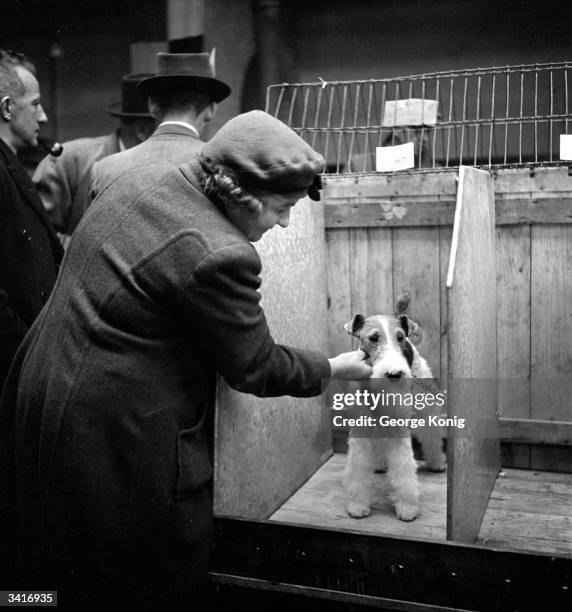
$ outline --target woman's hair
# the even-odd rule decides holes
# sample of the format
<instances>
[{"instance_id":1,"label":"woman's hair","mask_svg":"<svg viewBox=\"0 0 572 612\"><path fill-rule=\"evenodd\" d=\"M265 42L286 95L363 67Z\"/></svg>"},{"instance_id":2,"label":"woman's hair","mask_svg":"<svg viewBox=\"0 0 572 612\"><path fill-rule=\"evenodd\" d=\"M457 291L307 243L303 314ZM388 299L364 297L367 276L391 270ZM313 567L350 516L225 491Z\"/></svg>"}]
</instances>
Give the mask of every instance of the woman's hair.
<instances>
[{"instance_id":1,"label":"woman's hair","mask_svg":"<svg viewBox=\"0 0 572 612\"><path fill-rule=\"evenodd\" d=\"M263 207L262 202L254 195L239 185L237 175L231 170L220 164L218 164L201 154L199 159L203 172L201 178L201 185L206 196L217 204L221 204L232 207L244 207L255 215L261 214Z\"/></svg>"}]
</instances>

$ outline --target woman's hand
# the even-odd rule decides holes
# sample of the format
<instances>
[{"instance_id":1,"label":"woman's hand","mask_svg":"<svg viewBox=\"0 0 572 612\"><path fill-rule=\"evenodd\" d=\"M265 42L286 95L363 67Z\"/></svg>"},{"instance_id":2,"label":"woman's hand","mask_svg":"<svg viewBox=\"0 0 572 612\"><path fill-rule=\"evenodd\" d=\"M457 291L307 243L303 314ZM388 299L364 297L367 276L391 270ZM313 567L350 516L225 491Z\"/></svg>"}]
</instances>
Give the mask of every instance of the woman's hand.
<instances>
[{"instance_id":1,"label":"woman's hand","mask_svg":"<svg viewBox=\"0 0 572 612\"><path fill-rule=\"evenodd\" d=\"M343 380L364 380L370 378L373 371L366 353L360 349L359 350L342 353L333 358L329 358L329 362L331 367L331 378Z\"/></svg>"}]
</instances>

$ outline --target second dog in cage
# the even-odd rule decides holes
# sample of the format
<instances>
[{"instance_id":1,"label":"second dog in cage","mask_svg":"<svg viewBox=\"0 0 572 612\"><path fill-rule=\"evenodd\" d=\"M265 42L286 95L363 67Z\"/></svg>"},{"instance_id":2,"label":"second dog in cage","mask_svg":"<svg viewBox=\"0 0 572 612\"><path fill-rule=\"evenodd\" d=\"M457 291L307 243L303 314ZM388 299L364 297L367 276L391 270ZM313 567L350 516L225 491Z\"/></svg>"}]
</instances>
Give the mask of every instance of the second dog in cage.
<instances>
[{"instance_id":1,"label":"second dog in cage","mask_svg":"<svg viewBox=\"0 0 572 612\"><path fill-rule=\"evenodd\" d=\"M375 471L387 471L387 478L393 490L393 500L397 517L405 521L414 520L420 513L419 500L420 496L416 462L414 456L410 434L411 408L388 408L382 406L383 422L390 423L390 418L395 418L395 423L390 430L369 432L364 436L364 429L350 428L346 468L344 474L344 482L349 498L346 512L355 519L369 516L374 493L373 480ZM359 339L361 348L369 355L373 368L373 379L377 381L414 380L425 383L432 387L433 375L428 364L411 340L418 332L418 325L403 313L409 302L409 296L405 295L398 300L395 315L377 315L366 318L360 313L344 326L347 332ZM422 447L427 469L438 472L445 470L445 457L442 451L444 429L438 425L430 425L429 413L435 413L437 402L431 407L426 406L422 411L415 405L419 412L416 417L425 417L421 426L415 428L415 434Z\"/></svg>"}]
</instances>

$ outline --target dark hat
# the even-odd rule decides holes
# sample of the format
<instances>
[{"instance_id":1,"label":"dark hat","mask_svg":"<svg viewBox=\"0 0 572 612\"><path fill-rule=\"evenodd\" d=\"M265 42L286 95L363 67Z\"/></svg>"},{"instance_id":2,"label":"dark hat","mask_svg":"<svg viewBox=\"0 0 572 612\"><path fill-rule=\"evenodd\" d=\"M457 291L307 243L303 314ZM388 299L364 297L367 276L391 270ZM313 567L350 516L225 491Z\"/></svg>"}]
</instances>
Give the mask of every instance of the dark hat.
<instances>
[{"instance_id":1,"label":"dark hat","mask_svg":"<svg viewBox=\"0 0 572 612\"><path fill-rule=\"evenodd\" d=\"M226 98L231 92L231 88L225 83L215 78L215 49L210 53L171 53L159 52L156 57L156 71L154 75L143 80L138 86L138 90L142 95L147 96L155 91L159 91L169 88L179 87L196 91L205 94L215 102L219 102Z\"/></svg>"},{"instance_id":2,"label":"dark hat","mask_svg":"<svg viewBox=\"0 0 572 612\"><path fill-rule=\"evenodd\" d=\"M262 111L256 110L235 117L222 126L215 136L203 146L202 155L209 166L222 165L235 173L241 186L245 188L255 188L278 193L291 193L301 198L307 193L312 200L319 200L321 184L319 173L323 171L325 164L324 158L283 122Z\"/></svg>"},{"instance_id":3,"label":"dark hat","mask_svg":"<svg viewBox=\"0 0 572 612\"><path fill-rule=\"evenodd\" d=\"M137 90L137 84L143 79L153 75L149 73L139 73L137 74L127 74L122 77L121 88L121 92L122 98L120 102L116 102L109 106L108 112L112 115L118 117L146 117L153 118L149 112L147 104L147 99L141 95Z\"/></svg>"}]
</instances>

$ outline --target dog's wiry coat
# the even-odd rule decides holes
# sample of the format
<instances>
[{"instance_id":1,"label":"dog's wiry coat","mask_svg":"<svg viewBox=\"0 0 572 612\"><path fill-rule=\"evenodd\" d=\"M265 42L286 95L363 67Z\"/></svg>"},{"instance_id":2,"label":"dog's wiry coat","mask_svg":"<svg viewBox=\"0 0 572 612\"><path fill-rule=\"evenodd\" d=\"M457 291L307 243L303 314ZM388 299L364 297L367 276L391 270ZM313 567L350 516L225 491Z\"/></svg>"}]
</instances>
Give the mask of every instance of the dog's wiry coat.
<instances>
[{"instance_id":1,"label":"dog's wiry coat","mask_svg":"<svg viewBox=\"0 0 572 612\"><path fill-rule=\"evenodd\" d=\"M398 518L409 522L419 515L419 488L416 462L414 458L409 429L405 427L392 427L391 437L357 437L357 432L350 429L347 464L344 474L344 481L349 498L347 509L349 515L355 518L361 518L369 515L372 501L372 480L375 471L387 471L387 478L393 490L393 500ZM360 339L360 348L367 353L372 363L374 379L399 378L433 379L431 368L408 337L419 328L404 313L390 316L378 315L366 318L358 314L345 326L345 330ZM442 451L442 440L443 432L441 428L427 426L416 429L416 436L421 444L427 467L433 471L443 471L445 467L445 458ZM398 313L404 309L398 302Z\"/></svg>"}]
</instances>

